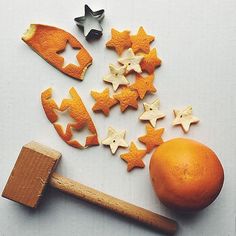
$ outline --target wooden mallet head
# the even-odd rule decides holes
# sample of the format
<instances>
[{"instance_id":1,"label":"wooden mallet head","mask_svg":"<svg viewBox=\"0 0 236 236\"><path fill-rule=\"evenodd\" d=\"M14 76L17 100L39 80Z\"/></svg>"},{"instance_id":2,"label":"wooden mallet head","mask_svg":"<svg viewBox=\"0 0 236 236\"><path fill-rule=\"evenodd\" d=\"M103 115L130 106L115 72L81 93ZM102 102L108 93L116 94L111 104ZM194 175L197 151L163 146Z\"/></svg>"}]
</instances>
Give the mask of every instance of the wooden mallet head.
<instances>
[{"instance_id":1,"label":"wooden mallet head","mask_svg":"<svg viewBox=\"0 0 236 236\"><path fill-rule=\"evenodd\" d=\"M3 192L2 196L9 199L22 204L33 208L37 207L38 203L49 180L51 174L54 170L61 156L61 153L39 143L33 141L23 146Z\"/></svg>"}]
</instances>

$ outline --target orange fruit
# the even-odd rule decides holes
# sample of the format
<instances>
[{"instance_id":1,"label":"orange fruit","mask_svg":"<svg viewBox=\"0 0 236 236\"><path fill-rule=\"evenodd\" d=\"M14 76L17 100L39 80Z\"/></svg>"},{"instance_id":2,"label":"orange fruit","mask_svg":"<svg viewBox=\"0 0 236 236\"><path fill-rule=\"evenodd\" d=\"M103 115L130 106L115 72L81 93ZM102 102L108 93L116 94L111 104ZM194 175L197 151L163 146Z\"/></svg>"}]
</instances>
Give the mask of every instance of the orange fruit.
<instances>
[{"instance_id":1,"label":"orange fruit","mask_svg":"<svg viewBox=\"0 0 236 236\"><path fill-rule=\"evenodd\" d=\"M224 180L224 173L222 165L214 152L206 146L196 141L183 138L175 138L160 145L155 151L151 158L149 169L152 182L155 191L161 202L163 203L168 207L184 211L191 211L203 209L212 203L218 195L222 187Z\"/></svg>"}]
</instances>

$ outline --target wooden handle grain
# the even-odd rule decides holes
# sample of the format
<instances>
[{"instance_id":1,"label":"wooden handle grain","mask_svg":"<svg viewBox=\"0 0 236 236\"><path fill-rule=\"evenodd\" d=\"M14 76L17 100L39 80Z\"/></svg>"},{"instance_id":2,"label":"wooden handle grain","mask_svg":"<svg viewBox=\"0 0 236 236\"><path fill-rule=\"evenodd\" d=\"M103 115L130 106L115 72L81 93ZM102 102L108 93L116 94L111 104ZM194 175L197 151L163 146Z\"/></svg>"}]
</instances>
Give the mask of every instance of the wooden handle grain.
<instances>
[{"instance_id":1,"label":"wooden handle grain","mask_svg":"<svg viewBox=\"0 0 236 236\"><path fill-rule=\"evenodd\" d=\"M72 195L86 201L102 207L124 216L135 220L146 225L165 233L171 234L175 233L177 228L177 224L175 221L147 210L116 198L108 195L86 186L67 178L63 177L56 173L52 173L49 183L51 186L64 192Z\"/></svg>"}]
</instances>

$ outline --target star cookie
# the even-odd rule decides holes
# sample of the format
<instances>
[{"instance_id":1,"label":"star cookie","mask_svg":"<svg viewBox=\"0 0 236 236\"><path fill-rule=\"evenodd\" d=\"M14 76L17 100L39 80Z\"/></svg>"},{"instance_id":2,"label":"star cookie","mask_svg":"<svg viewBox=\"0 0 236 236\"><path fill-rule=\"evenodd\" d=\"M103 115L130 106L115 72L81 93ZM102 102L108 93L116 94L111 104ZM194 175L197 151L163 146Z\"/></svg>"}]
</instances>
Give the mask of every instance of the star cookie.
<instances>
[{"instance_id":1,"label":"star cookie","mask_svg":"<svg viewBox=\"0 0 236 236\"><path fill-rule=\"evenodd\" d=\"M126 71L126 66L121 66L117 67L112 64L109 65L110 73L108 75L104 76L103 80L106 82L111 83L113 87L114 91L116 91L120 85L125 85L130 84L124 75Z\"/></svg>"},{"instance_id":2,"label":"star cookie","mask_svg":"<svg viewBox=\"0 0 236 236\"><path fill-rule=\"evenodd\" d=\"M110 48L114 48L119 56L120 55L121 55L124 50L131 47L130 33L131 32L126 30L122 32L117 31L117 30L112 28L111 30L112 38L106 43L106 47Z\"/></svg>"},{"instance_id":3,"label":"star cookie","mask_svg":"<svg viewBox=\"0 0 236 236\"><path fill-rule=\"evenodd\" d=\"M136 73L140 73L142 72L141 68L140 63L143 58L143 56L136 56L131 48L129 48L127 54L127 56L123 57L118 59L118 62L126 66L126 73L133 71L138 72Z\"/></svg>"},{"instance_id":4,"label":"star cookie","mask_svg":"<svg viewBox=\"0 0 236 236\"><path fill-rule=\"evenodd\" d=\"M125 131L123 131L119 132L114 129L111 127L109 127L108 130L108 134L106 138L102 142L103 145L109 145L112 153L113 155L117 151L118 147L128 147L128 145L126 141L125 140Z\"/></svg>"},{"instance_id":5,"label":"star cookie","mask_svg":"<svg viewBox=\"0 0 236 236\"><path fill-rule=\"evenodd\" d=\"M191 123L198 123L200 120L196 117L192 115L192 106L188 106L182 110L178 110L174 109L173 111L175 116L174 122L173 120L172 125L181 125L184 132L187 133L189 131Z\"/></svg>"},{"instance_id":6,"label":"star cookie","mask_svg":"<svg viewBox=\"0 0 236 236\"><path fill-rule=\"evenodd\" d=\"M163 143L162 135L164 131L164 128L158 129L155 130L150 124L147 124L146 127L146 135L139 137L138 140L146 145L147 154L153 150L153 148L158 146Z\"/></svg>"},{"instance_id":7,"label":"star cookie","mask_svg":"<svg viewBox=\"0 0 236 236\"><path fill-rule=\"evenodd\" d=\"M105 88L101 93L95 91L91 91L91 95L94 99L97 102L93 105L92 109L94 112L101 111L107 116L109 115L109 112L111 108L112 107L118 103L119 102L115 99L109 96L109 88Z\"/></svg>"},{"instance_id":8,"label":"star cookie","mask_svg":"<svg viewBox=\"0 0 236 236\"><path fill-rule=\"evenodd\" d=\"M154 75L153 74L146 77L142 77L142 76L138 74L136 77L136 79L135 83L129 86L131 89L136 90L139 95L139 96L142 100L145 96L147 92L155 93L156 91L156 89L153 84L154 79Z\"/></svg>"},{"instance_id":9,"label":"star cookie","mask_svg":"<svg viewBox=\"0 0 236 236\"><path fill-rule=\"evenodd\" d=\"M145 71L149 73L150 74L154 73L155 68L160 66L161 64L161 60L157 57L157 53L156 48L154 48L147 54L145 54L143 59L140 64L142 71Z\"/></svg>"},{"instance_id":10,"label":"star cookie","mask_svg":"<svg viewBox=\"0 0 236 236\"><path fill-rule=\"evenodd\" d=\"M143 51L144 53L148 53L150 50L150 44L155 38L154 36L148 35L146 33L143 27L140 27L137 34L136 35L132 35L130 36L132 44L132 48L134 52L135 53L139 51Z\"/></svg>"},{"instance_id":11,"label":"star cookie","mask_svg":"<svg viewBox=\"0 0 236 236\"><path fill-rule=\"evenodd\" d=\"M139 119L142 120L148 120L154 128L157 120L165 117L165 114L163 113L159 110L160 105L160 101L161 100L157 99L152 103L151 104L145 103L143 103L144 108L144 112L140 117Z\"/></svg>"},{"instance_id":12,"label":"star cookie","mask_svg":"<svg viewBox=\"0 0 236 236\"><path fill-rule=\"evenodd\" d=\"M144 168L145 166L144 161L143 163L142 159L146 154L146 150L141 149L137 149L136 145L132 142L129 148L129 152L127 153L121 154L120 156L126 163L127 161L127 170L128 172L132 170L132 169L136 167L140 168Z\"/></svg>"},{"instance_id":13,"label":"star cookie","mask_svg":"<svg viewBox=\"0 0 236 236\"><path fill-rule=\"evenodd\" d=\"M138 100L137 102L138 97L138 93L136 91L132 90L129 88L124 88L118 93L113 95L114 98L118 100L120 104L120 108L123 113L129 106L134 108L137 109L138 107Z\"/></svg>"}]
</instances>

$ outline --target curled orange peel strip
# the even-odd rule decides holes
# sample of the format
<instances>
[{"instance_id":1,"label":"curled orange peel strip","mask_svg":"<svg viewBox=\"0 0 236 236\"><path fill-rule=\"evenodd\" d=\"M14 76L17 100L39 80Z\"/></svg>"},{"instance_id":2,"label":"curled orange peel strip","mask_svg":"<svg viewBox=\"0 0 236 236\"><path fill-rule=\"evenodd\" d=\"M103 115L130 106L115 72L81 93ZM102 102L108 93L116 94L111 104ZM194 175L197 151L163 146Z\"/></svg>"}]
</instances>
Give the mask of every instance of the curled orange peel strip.
<instances>
[{"instance_id":1,"label":"curled orange peel strip","mask_svg":"<svg viewBox=\"0 0 236 236\"><path fill-rule=\"evenodd\" d=\"M22 40L29 46L39 55L49 63L56 68L69 76L79 80L83 80L84 74L87 69L92 63L92 58L85 48L83 46L74 36L67 32L61 29L52 26L37 24L31 24L27 32L23 35ZM64 58L58 54L63 51L64 51L67 43L71 44L71 47L75 49L80 49L76 56L77 60L78 60L79 66L72 64L68 64L67 66L63 67L64 62Z\"/></svg>"}]
</instances>

